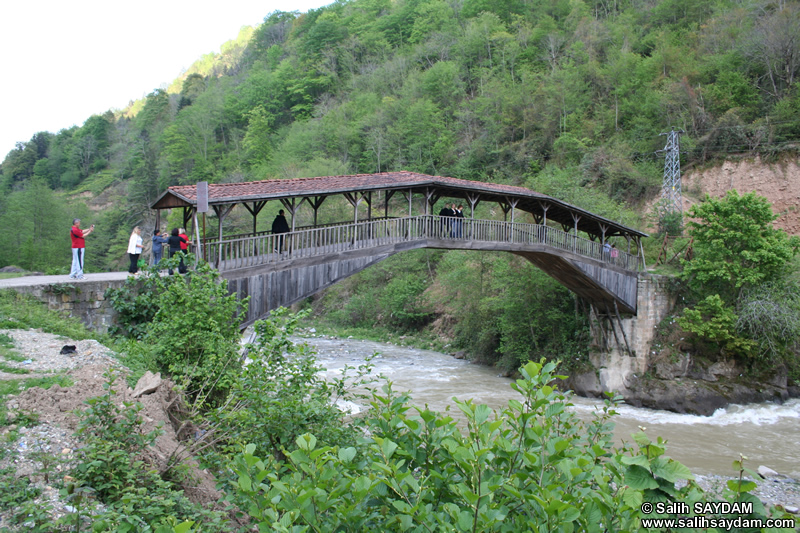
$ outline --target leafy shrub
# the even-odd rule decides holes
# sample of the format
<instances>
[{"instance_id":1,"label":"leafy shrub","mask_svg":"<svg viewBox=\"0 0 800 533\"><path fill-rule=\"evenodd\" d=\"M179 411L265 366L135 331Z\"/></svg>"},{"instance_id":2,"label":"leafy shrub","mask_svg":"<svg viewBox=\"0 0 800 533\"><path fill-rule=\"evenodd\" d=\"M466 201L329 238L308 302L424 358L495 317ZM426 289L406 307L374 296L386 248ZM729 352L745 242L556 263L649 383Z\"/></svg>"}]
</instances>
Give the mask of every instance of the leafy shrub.
<instances>
[{"instance_id":1,"label":"leafy shrub","mask_svg":"<svg viewBox=\"0 0 800 533\"><path fill-rule=\"evenodd\" d=\"M156 430L145 433L142 428L144 423L139 414L142 408L141 403L123 402L118 406L114 387L119 374L115 371L111 369L104 374L107 380L103 386L106 391L104 395L86 400L88 407L78 413L80 421L77 433L84 439L86 445L82 450L82 459L76 467L75 474L81 482L93 488L101 499L111 501L117 499L122 492L133 486L147 485L145 464L142 460L142 456L146 449L153 444L162 431Z\"/></svg>"},{"instance_id":2,"label":"leafy shrub","mask_svg":"<svg viewBox=\"0 0 800 533\"><path fill-rule=\"evenodd\" d=\"M685 330L696 335L702 339L712 342L718 345L722 351L732 355L746 358L750 356L755 345L754 342L737 335L736 323L738 318L733 309L725 305L720 296L715 294L707 297L694 307L684 309L683 315L678 319L679 325Z\"/></svg>"},{"instance_id":3,"label":"leafy shrub","mask_svg":"<svg viewBox=\"0 0 800 533\"><path fill-rule=\"evenodd\" d=\"M152 267L140 278L129 278L123 287L107 291L107 296L119 314L120 326L118 332L143 341L143 347L128 343L127 350L142 365L146 366L155 361L158 369L169 373L184 386L192 399L201 398L201 403L207 400L213 403L222 401L239 371L238 356L238 340L240 336L237 318L239 311L247 305L247 300L238 301L236 295L228 293L226 281L205 262L194 263L193 259L189 258L190 269L187 275L159 276L160 268L177 268L178 258L172 258L157 267Z\"/></svg>"},{"instance_id":4,"label":"leafy shrub","mask_svg":"<svg viewBox=\"0 0 800 533\"><path fill-rule=\"evenodd\" d=\"M164 265L156 267L149 267L143 270L143 275L137 278L129 276L121 287L107 289L104 296L110 303L112 308L116 313L117 323L109 327L109 333L139 339L143 338L148 328L159 308L158 302L162 293L168 284L178 280L172 277L164 278L159 275L159 271Z\"/></svg>"},{"instance_id":5,"label":"leafy shrub","mask_svg":"<svg viewBox=\"0 0 800 533\"><path fill-rule=\"evenodd\" d=\"M212 429L224 450L238 450L246 443L255 443L260 449L281 458L286 450L292 448L298 435L308 432L315 432L323 442L334 443L349 442L355 439L353 429L344 423L347 413L337 406L337 402L353 399L352 387L368 386L371 367L369 363L358 368L355 376L349 374L351 367L346 367L341 377L330 382L320 374L322 370L308 345L292 343L290 337L305 314L290 315L284 307L272 312L267 320L259 321L255 323L256 341L248 346L248 361L239 378L233 385L227 403L209 414Z\"/></svg>"},{"instance_id":6,"label":"leafy shrub","mask_svg":"<svg viewBox=\"0 0 800 533\"><path fill-rule=\"evenodd\" d=\"M711 198L708 194L702 202L691 207L688 214L692 220L687 223L689 233L694 239L694 259L681 261L684 266L682 276L701 297L716 293L730 304L743 288L751 287L780 278L787 265L800 249L800 238L787 235L785 231L773 229L772 224L776 217L767 199L753 192L741 195L733 189L723 198Z\"/></svg>"},{"instance_id":7,"label":"leafy shrub","mask_svg":"<svg viewBox=\"0 0 800 533\"><path fill-rule=\"evenodd\" d=\"M158 363L172 375L184 379L186 389L192 398L202 397L213 403L222 401L235 380L240 370L238 356L240 332L237 317L241 308L247 306L247 300L238 300L236 294L229 294L226 281L220 278L220 273L202 262L185 276L176 276L175 281L167 283L163 292L159 294L157 311L144 338L145 342L155 347Z\"/></svg>"},{"instance_id":8,"label":"leafy shrub","mask_svg":"<svg viewBox=\"0 0 800 533\"><path fill-rule=\"evenodd\" d=\"M207 510L191 503L180 491L174 490L169 482L163 480L155 469L144 460L145 454L162 432L159 428L145 433L140 412L143 406L137 402L118 402L114 388L119 375L113 369L106 372L105 394L87 400L87 409L77 412L80 419L77 433L85 440L72 474L78 481L67 486L61 493L74 501L83 502L88 494L107 505L105 509L94 517L93 531L143 531L172 532L175 525L187 532L192 523L185 518L195 518L203 521L207 531L225 531L219 513ZM175 516L183 517L181 522Z\"/></svg>"},{"instance_id":9,"label":"leafy shrub","mask_svg":"<svg viewBox=\"0 0 800 533\"><path fill-rule=\"evenodd\" d=\"M492 418L490 407L467 401L456 401L468 424L463 435L452 417L409 405L407 395L396 396L388 386L385 395L374 394L370 413L364 423L365 436L357 446L321 446L311 433L299 436L285 463L259 459L251 443L236 460L234 492L248 502L247 510L260 529L284 532L302 530L335 531L641 531L641 505L645 502L683 501L690 505L705 498L688 468L666 456L663 440L652 441L642 432L633 436L639 449L612 450L613 405L610 401L592 422L584 423L569 408L568 397L549 386L556 364L527 363L521 370L523 377L511 386L522 394L520 400L511 400L500 414ZM754 516L763 517L768 513L750 493L754 484L734 482L727 495L730 501L754 501Z\"/></svg>"}]
</instances>

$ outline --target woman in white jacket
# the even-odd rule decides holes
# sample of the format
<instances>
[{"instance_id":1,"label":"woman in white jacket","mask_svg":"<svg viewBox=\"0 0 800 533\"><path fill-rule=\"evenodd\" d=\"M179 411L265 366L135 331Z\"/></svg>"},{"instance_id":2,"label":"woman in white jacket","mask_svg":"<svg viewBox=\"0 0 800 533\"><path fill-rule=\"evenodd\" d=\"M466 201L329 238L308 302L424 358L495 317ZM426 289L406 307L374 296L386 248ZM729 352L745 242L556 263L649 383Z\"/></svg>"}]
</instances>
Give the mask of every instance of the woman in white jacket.
<instances>
[{"instance_id":1,"label":"woman in white jacket","mask_svg":"<svg viewBox=\"0 0 800 533\"><path fill-rule=\"evenodd\" d=\"M134 228L129 240L127 252L130 258L130 264L128 272L135 275L138 271L138 261L143 248L143 241L140 228L138 226Z\"/></svg>"}]
</instances>

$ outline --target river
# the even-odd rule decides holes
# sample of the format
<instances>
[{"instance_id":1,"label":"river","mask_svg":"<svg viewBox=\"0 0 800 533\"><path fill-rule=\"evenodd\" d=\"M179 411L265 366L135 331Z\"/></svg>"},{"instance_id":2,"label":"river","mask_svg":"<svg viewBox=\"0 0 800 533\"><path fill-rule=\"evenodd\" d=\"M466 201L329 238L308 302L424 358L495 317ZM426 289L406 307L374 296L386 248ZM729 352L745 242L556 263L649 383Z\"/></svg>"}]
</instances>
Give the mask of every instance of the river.
<instances>
[{"instance_id":1,"label":"river","mask_svg":"<svg viewBox=\"0 0 800 533\"><path fill-rule=\"evenodd\" d=\"M781 405L768 403L729 407L719 410L709 417L671 413L622 405L617 409L615 438L631 442L630 435L643 426L651 439L660 436L668 441L667 454L684 464L697 474L730 476L735 475L731 465L742 454L748 458L746 466L754 470L761 464L796 479L800 479L800 400L795 399ZM381 355L373 361L376 371L383 374L394 383L395 391L410 391L414 403L442 412L449 404L452 414L457 410L451 398L472 399L496 409L506 406L508 399L520 397L510 386L511 379L500 376L494 369L456 359L446 354L377 342L323 337L305 337L301 340L316 348L320 363L330 375L338 375L345 364L355 366L362 363L365 357L377 352ZM597 400L575 397L573 401L576 412L587 419L603 403Z\"/></svg>"}]
</instances>

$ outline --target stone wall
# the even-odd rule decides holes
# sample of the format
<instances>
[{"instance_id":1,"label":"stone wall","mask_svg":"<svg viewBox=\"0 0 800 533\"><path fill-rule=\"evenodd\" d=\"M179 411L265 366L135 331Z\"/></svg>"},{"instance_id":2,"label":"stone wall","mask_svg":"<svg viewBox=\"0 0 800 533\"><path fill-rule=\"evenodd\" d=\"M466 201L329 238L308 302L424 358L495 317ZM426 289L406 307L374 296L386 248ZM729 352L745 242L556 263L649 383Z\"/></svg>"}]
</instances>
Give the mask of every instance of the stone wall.
<instances>
[{"instance_id":1,"label":"stone wall","mask_svg":"<svg viewBox=\"0 0 800 533\"><path fill-rule=\"evenodd\" d=\"M583 376L584 386L591 390L583 391L594 396L605 391L615 391L624 395L628 390L629 378L636 374L641 375L647 370L649 364L650 350L658 325L672 310L675 304L675 299L668 291L668 277L649 274L640 273L638 283L637 315L629 318L622 318L620 331L620 321L592 318L596 325L593 329L594 339L591 360L596 369L596 382L592 383L591 376Z\"/></svg>"},{"instance_id":2,"label":"stone wall","mask_svg":"<svg viewBox=\"0 0 800 533\"><path fill-rule=\"evenodd\" d=\"M116 314L111 307L110 303L104 296L106 289L111 287L118 288L124 284L124 280L118 281L83 281L72 283L38 284L27 286L12 287L17 291L24 294L29 294L48 305L49 309L62 312L70 316L79 318L89 329L102 333L106 333L115 320Z\"/></svg>"}]
</instances>

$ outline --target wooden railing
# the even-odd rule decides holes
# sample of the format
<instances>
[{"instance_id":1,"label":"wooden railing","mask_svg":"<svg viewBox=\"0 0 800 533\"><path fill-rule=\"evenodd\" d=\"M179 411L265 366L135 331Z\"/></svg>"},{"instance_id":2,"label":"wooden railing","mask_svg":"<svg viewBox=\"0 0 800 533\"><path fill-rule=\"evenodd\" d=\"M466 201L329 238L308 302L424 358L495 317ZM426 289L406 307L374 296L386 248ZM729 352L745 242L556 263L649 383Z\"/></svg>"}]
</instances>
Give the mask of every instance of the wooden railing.
<instances>
[{"instance_id":1,"label":"wooden railing","mask_svg":"<svg viewBox=\"0 0 800 533\"><path fill-rule=\"evenodd\" d=\"M621 250L606 251L600 242L588 240L545 225L459 218L448 218L432 216L411 217L374 220L363 222L305 229L283 234L262 234L248 237L230 238L206 243L203 253L209 263L222 271L251 267L293 259L323 255L422 239L435 238L459 241L473 241L503 243L514 243L522 245L541 244L615 265L628 270L637 270L639 266L639 257Z\"/></svg>"},{"instance_id":2,"label":"wooden railing","mask_svg":"<svg viewBox=\"0 0 800 533\"><path fill-rule=\"evenodd\" d=\"M228 235L224 236L223 241L234 240L247 237L262 236L272 234L271 230L265 230L254 233L248 233ZM295 231L302 231L308 229L317 229L345 225L349 222L339 222L335 222L322 224L318 224L315 226L301 226L296 228ZM203 241L206 244L211 244L219 241L218 236L207 234ZM371 219L372 221L389 219L391 217L379 217Z\"/></svg>"}]
</instances>

